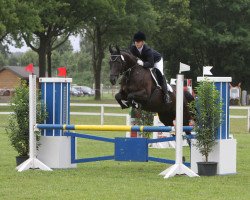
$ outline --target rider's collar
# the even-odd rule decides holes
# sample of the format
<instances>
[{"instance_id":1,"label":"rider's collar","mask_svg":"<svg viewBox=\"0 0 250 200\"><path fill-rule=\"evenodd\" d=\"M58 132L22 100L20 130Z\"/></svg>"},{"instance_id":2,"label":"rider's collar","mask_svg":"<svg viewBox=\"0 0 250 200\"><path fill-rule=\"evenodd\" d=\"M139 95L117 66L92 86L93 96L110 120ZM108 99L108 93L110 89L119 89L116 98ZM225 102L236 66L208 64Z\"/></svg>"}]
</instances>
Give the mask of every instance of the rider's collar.
<instances>
[{"instance_id":1,"label":"rider's collar","mask_svg":"<svg viewBox=\"0 0 250 200\"><path fill-rule=\"evenodd\" d=\"M137 48L137 49L141 55L142 50L144 46L143 44L141 48Z\"/></svg>"}]
</instances>

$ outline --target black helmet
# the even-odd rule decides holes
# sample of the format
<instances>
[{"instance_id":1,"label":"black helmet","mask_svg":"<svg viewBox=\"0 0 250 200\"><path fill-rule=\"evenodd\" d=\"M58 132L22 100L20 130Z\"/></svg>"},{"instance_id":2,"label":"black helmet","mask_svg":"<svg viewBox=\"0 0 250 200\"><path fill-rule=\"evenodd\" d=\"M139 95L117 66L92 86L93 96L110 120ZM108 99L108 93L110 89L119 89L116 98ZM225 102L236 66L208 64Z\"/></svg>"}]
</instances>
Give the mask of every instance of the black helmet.
<instances>
[{"instance_id":1,"label":"black helmet","mask_svg":"<svg viewBox=\"0 0 250 200\"><path fill-rule=\"evenodd\" d=\"M138 31L138 32L134 34L134 39L133 37L134 41L145 41L146 39L146 37L144 33L140 31Z\"/></svg>"}]
</instances>

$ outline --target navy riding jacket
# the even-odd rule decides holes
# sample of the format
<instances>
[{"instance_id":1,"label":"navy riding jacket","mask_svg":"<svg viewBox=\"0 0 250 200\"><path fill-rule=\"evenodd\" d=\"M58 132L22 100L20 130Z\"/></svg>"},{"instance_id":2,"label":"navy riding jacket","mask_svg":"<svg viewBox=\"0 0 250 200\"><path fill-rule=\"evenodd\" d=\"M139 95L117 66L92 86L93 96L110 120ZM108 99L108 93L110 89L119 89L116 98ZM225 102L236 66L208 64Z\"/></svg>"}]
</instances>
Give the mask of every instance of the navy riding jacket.
<instances>
[{"instance_id":1,"label":"navy riding jacket","mask_svg":"<svg viewBox=\"0 0 250 200\"><path fill-rule=\"evenodd\" d=\"M135 56L142 60L144 63L143 67L148 68L153 68L155 63L159 62L161 58L161 54L155 50L151 48L145 44L144 43L143 48L141 54L138 49L137 49L135 45L132 45L130 49L130 52Z\"/></svg>"}]
</instances>

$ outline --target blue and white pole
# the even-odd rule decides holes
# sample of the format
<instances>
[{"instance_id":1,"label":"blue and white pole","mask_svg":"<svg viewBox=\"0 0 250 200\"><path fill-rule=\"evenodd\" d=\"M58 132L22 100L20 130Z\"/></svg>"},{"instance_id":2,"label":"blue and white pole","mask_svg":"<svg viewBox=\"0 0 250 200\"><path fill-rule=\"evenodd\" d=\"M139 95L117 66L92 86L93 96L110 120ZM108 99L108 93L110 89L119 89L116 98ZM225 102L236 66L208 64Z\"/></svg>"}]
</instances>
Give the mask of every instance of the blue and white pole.
<instances>
[{"instance_id":1,"label":"blue and white pole","mask_svg":"<svg viewBox=\"0 0 250 200\"><path fill-rule=\"evenodd\" d=\"M44 124L70 124L70 83L72 82L72 78L40 78L39 81L41 84L41 98L46 106L47 114L48 112L48 117L44 122ZM42 131L42 135L45 136L62 136L63 131L61 130L56 130L50 129L52 130L46 130Z\"/></svg>"},{"instance_id":2,"label":"blue and white pole","mask_svg":"<svg viewBox=\"0 0 250 200\"><path fill-rule=\"evenodd\" d=\"M54 124L52 125L61 124L70 124L70 85L73 79L69 78L40 78L39 81L41 84L41 97L44 102L48 114L48 118L44 122L44 124ZM63 130L57 129L43 129L40 141L41 145L38 154L38 158L42 161L48 166L52 168L72 168L76 167L76 164L71 164L71 142L70 137L63 136Z\"/></svg>"}]
</instances>

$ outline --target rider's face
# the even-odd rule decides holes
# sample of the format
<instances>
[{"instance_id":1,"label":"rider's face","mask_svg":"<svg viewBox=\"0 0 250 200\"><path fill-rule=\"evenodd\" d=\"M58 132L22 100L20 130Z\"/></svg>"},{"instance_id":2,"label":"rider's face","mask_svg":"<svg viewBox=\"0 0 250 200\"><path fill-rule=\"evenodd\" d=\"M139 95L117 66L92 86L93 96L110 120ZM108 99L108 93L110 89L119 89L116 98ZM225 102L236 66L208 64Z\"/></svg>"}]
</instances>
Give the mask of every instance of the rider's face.
<instances>
[{"instance_id":1,"label":"rider's face","mask_svg":"<svg viewBox=\"0 0 250 200\"><path fill-rule=\"evenodd\" d=\"M144 41L135 41L135 45L137 49L139 49L144 45Z\"/></svg>"}]
</instances>

